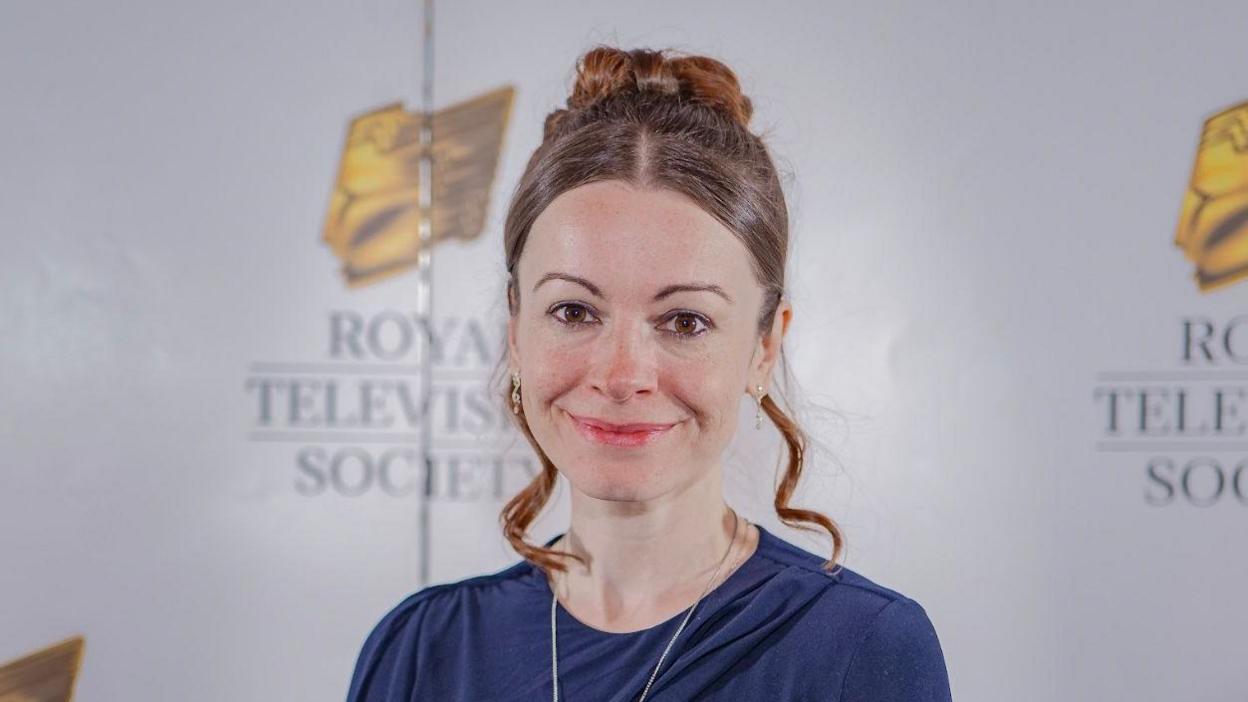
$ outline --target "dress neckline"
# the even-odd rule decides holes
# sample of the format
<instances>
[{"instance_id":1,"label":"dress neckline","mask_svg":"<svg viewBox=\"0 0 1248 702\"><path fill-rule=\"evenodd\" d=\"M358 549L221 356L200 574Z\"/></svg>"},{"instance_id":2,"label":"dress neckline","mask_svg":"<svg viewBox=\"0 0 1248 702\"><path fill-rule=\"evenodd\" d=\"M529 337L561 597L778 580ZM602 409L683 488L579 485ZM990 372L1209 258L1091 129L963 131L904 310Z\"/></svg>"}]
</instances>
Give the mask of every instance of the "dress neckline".
<instances>
[{"instance_id":1,"label":"dress neckline","mask_svg":"<svg viewBox=\"0 0 1248 702\"><path fill-rule=\"evenodd\" d=\"M754 551L726 578L708 592L696 606L704 607L707 603L734 587L753 570L752 566L765 555L763 551L772 547L771 539L776 538L761 525L750 522L759 532L759 541ZM613 632L599 629L580 620L568 610L556 599L557 618L570 623L576 629L604 638L617 638L640 637L650 633L671 628L688 613L688 607L659 623L646 628L625 632ZM539 568L532 566L546 596L553 597L553 593L543 571ZM567 532L562 532L555 535L545 542L545 547L549 548Z\"/></svg>"}]
</instances>

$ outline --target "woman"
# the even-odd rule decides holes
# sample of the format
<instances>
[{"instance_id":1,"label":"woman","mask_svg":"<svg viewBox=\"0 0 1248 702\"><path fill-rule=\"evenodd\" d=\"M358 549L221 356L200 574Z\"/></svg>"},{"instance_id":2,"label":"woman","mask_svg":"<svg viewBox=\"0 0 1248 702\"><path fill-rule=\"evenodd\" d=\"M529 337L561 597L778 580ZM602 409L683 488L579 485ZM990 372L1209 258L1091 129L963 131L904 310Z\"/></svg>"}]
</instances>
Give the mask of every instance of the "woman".
<instances>
[{"instance_id":1,"label":"woman","mask_svg":"<svg viewBox=\"0 0 1248 702\"><path fill-rule=\"evenodd\" d=\"M347 697L351 702L507 700L838 700L844 702L925 702L951 699L937 633L919 603L834 564L843 547L842 533L828 516L787 505L803 468L803 434L768 393L793 310L783 293L789 222L780 183L766 147L748 128L752 108L730 68L711 58L599 47L580 58L576 84L566 109L555 110L512 198L503 233L507 268L509 408L544 469L502 512L503 531L523 560L499 572L427 588L409 596L381 619L363 645ZM816 525L830 533L835 548L828 562L738 516L724 501L720 459L735 431L743 391L777 425L788 445L788 466L774 499L779 518L792 526ZM561 472L571 485L571 526L540 547L525 540L526 531L552 493Z\"/></svg>"}]
</instances>

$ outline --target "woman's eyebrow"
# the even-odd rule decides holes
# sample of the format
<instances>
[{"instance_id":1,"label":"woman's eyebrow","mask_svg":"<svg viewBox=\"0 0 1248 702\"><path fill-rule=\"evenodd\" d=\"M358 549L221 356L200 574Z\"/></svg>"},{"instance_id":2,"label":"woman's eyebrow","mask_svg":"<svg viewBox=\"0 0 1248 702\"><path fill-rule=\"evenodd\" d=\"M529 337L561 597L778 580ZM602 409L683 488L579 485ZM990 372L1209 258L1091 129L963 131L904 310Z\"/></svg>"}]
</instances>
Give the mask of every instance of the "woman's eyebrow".
<instances>
[{"instance_id":1,"label":"woman's eyebrow","mask_svg":"<svg viewBox=\"0 0 1248 702\"><path fill-rule=\"evenodd\" d=\"M658 301L672 294L679 292L686 292L690 291L695 292L701 291L710 292L719 295L731 304L733 300L720 286L713 284L676 284L663 287L654 297L654 301Z\"/></svg>"},{"instance_id":2,"label":"woman's eyebrow","mask_svg":"<svg viewBox=\"0 0 1248 702\"><path fill-rule=\"evenodd\" d=\"M733 300L720 285L712 284L686 283L665 286L656 293L653 300L658 301L678 292L710 292L718 295L731 304ZM550 280L563 280L580 285L585 288L593 295L601 299L606 300L599 287L581 277L558 272L549 272L542 276L533 288L534 292L544 283Z\"/></svg>"},{"instance_id":3,"label":"woman's eyebrow","mask_svg":"<svg viewBox=\"0 0 1248 702\"><path fill-rule=\"evenodd\" d=\"M586 288L591 294L604 300L606 299L597 286L585 279L580 277L558 272L549 272L542 276L532 289L535 291L543 284L548 281L559 279L578 284Z\"/></svg>"}]
</instances>

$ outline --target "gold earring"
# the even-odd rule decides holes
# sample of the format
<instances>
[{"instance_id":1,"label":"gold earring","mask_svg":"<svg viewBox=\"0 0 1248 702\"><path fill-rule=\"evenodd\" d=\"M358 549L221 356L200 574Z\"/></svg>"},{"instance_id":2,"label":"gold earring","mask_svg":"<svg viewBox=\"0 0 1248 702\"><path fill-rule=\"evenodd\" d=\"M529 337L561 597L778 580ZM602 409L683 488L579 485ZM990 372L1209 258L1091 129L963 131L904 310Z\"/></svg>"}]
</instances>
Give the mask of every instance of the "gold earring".
<instances>
[{"instance_id":1,"label":"gold earring","mask_svg":"<svg viewBox=\"0 0 1248 702\"><path fill-rule=\"evenodd\" d=\"M512 409L513 413L518 415L521 407L520 402L520 375L518 370L512 372L512 394L511 392Z\"/></svg>"},{"instance_id":2,"label":"gold earring","mask_svg":"<svg viewBox=\"0 0 1248 702\"><path fill-rule=\"evenodd\" d=\"M756 400L756 405L755 426L756 430L760 430L762 423L762 416L761 401L764 396L763 391L763 386L757 384L756 389L757 394L755 398Z\"/></svg>"}]
</instances>

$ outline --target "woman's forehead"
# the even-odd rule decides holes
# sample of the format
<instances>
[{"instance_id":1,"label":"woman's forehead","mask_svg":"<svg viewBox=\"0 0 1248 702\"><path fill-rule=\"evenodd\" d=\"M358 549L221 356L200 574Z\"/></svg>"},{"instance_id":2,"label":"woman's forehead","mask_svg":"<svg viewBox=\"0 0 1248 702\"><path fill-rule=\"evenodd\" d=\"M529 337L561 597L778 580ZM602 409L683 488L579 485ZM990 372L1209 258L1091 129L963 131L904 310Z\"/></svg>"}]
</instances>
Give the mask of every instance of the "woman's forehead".
<instances>
[{"instance_id":1,"label":"woman's forehead","mask_svg":"<svg viewBox=\"0 0 1248 702\"><path fill-rule=\"evenodd\" d=\"M582 186L559 195L536 219L526 241L520 264L523 278L533 280L553 270L585 277L595 276L634 285L665 284L694 281L735 287L754 284L748 251L737 236L684 195L670 190L638 189L618 181L603 181Z\"/></svg>"}]
</instances>

